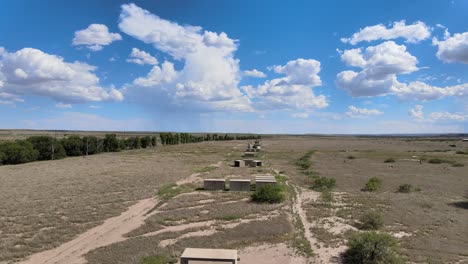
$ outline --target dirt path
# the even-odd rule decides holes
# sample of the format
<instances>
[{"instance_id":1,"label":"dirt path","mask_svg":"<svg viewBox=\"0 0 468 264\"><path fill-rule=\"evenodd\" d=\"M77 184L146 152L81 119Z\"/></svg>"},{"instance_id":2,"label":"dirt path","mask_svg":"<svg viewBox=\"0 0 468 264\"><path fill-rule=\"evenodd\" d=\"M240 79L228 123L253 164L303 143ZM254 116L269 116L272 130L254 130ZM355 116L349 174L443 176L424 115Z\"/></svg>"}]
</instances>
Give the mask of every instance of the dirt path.
<instances>
[{"instance_id":1,"label":"dirt path","mask_svg":"<svg viewBox=\"0 0 468 264\"><path fill-rule=\"evenodd\" d=\"M295 186L295 188L297 195L294 201L293 208L293 212L299 216L304 226L304 235L306 239L310 242L312 249L315 255L315 263L340 263L339 258L340 254L347 248L342 246L336 248L328 247L322 243L317 240L312 233L311 229L315 226L316 222L310 222L307 217L306 212L303 207L305 202L316 201L320 197L320 193L314 191L299 187Z\"/></svg>"},{"instance_id":2,"label":"dirt path","mask_svg":"<svg viewBox=\"0 0 468 264\"><path fill-rule=\"evenodd\" d=\"M135 204L131 206L124 212L121 215L107 219L104 223L83 233L76 238L63 244L56 248L38 253L33 255L27 260L20 262L22 264L83 264L87 262L83 256L90 251L97 248L123 241L127 239L124 235L144 224L145 219L158 212L154 211L148 214L147 213L157 205L159 200L155 198L147 198L139 201ZM177 182L177 185L185 184L199 180L200 173L194 173L187 178Z\"/></svg>"},{"instance_id":3,"label":"dirt path","mask_svg":"<svg viewBox=\"0 0 468 264\"><path fill-rule=\"evenodd\" d=\"M29 259L19 263L28 264L50 264L54 263L73 264L87 263L83 255L96 248L122 241L126 239L123 235L137 228L143 224L145 219L152 214L144 215L157 204L158 200L154 198L140 200L139 202L129 207L127 211L118 216L108 219L101 225L91 229L80 235L76 238L59 246L59 247L32 255Z\"/></svg>"}]
</instances>

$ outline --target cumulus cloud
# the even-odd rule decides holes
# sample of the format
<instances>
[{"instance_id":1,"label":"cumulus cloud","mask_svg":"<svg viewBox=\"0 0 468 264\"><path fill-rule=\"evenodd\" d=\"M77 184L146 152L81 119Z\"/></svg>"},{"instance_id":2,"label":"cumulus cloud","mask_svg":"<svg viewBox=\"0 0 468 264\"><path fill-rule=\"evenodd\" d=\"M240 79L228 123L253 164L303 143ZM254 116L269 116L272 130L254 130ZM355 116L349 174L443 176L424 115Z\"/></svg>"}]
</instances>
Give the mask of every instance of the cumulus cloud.
<instances>
[{"instance_id":1,"label":"cumulus cloud","mask_svg":"<svg viewBox=\"0 0 468 264\"><path fill-rule=\"evenodd\" d=\"M411 82L407 84L396 81L392 87L391 92L399 97L404 100L419 100L423 101L434 100L443 98L448 97L468 97L468 83L453 86L439 87L430 85L419 81Z\"/></svg>"},{"instance_id":2,"label":"cumulus cloud","mask_svg":"<svg viewBox=\"0 0 468 264\"><path fill-rule=\"evenodd\" d=\"M400 38L404 38L407 42L412 43L416 43L423 40L428 39L431 35L431 28L424 23L420 21L414 23L406 26L406 23L403 19L402 21L394 22L392 26L387 28L384 24L380 24L372 26L368 26L358 32L353 34L351 38L341 38L342 42L347 43L354 45L362 41L366 41L368 42L376 40L388 40Z\"/></svg>"},{"instance_id":3,"label":"cumulus cloud","mask_svg":"<svg viewBox=\"0 0 468 264\"><path fill-rule=\"evenodd\" d=\"M468 121L468 114L460 113L454 113L443 111L445 112L433 112L429 114L427 118L425 118L422 105L416 105L414 108L409 111L410 115L413 119L418 121L435 122L453 121L457 122L461 122Z\"/></svg>"},{"instance_id":4,"label":"cumulus cloud","mask_svg":"<svg viewBox=\"0 0 468 264\"><path fill-rule=\"evenodd\" d=\"M393 85L397 82L396 75L409 73L419 70L416 66L418 59L406 51L405 45L398 45L392 41L388 41L376 46L370 46L363 51L362 49L353 49L344 51L341 55L341 60L350 66L362 68L361 72L351 71L344 71L338 74L336 81L337 86L346 91L351 95L355 97L383 95L390 92Z\"/></svg>"},{"instance_id":5,"label":"cumulus cloud","mask_svg":"<svg viewBox=\"0 0 468 264\"><path fill-rule=\"evenodd\" d=\"M348 111L346 113L347 116L351 118L363 118L371 116L382 115L383 113L383 112L376 109L359 108L351 105L351 106L348 107Z\"/></svg>"},{"instance_id":6,"label":"cumulus cloud","mask_svg":"<svg viewBox=\"0 0 468 264\"><path fill-rule=\"evenodd\" d=\"M77 46L84 45L89 49L93 51L99 51L105 46L110 44L114 41L121 40L122 38L120 34L116 33L110 33L108 27L102 24L91 24L87 28L82 30L76 31L71 45Z\"/></svg>"},{"instance_id":7,"label":"cumulus cloud","mask_svg":"<svg viewBox=\"0 0 468 264\"><path fill-rule=\"evenodd\" d=\"M156 65L158 64L158 60L150 54L137 48L132 48L132 50L130 56L126 61L128 62L135 63L141 65L149 64L150 65Z\"/></svg>"},{"instance_id":8,"label":"cumulus cloud","mask_svg":"<svg viewBox=\"0 0 468 264\"><path fill-rule=\"evenodd\" d=\"M324 108L328 106L327 98L322 95L315 95L312 88L321 85L321 80L319 76L320 68L320 62L312 59L304 59L300 58L289 62L284 65L276 66L272 69L277 73L285 75L284 77L269 80L260 85L255 88L252 86L244 86L242 90L251 98L256 98L256 104L259 109L272 110L304 110L318 108Z\"/></svg>"},{"instance_id":9,"label":"cumulus cloud","mask_svg":"<svg viewBox=\"0 0 468 264\"><path fill-rule=\"evenodd\" d=\"M457 33L452 36L447 30L445 35L444 40L438 40L437 38L433 38L433 45L437 46L438 50L436 54L439 59L445 62L449 62L450 63L455 62L459 62L463 63L468 64L468 32L461 33Z\"/></svg>"},{"instance_id":10,"label":"cumulus cloud","mask_svg":"<svg viewBox=\"0 0 468 264\"><path fill-rule=\"evenodd\" d=\"M17 95L4 92L1 92L1 84L0 87L0 105L9 105L14 106L17 104L15 103L20 103L24 102L24 99L23 99L18 96Z\"/></svg>"},{"instance_id":11,"label":"cumulus cloud","mask_svg":"<svg viewBox=\"0 0 468 264\"><path fill-rule=\"evenodd\" d=\"M181 70L175 70L173 62L167 61L163 62L161 66L155 65L147 75L135 79L132 83L125 86L124 91L130 101L143 104L143 106L148 107L187 109L199 111L252 111L250 100L239 90L238 85L241 75L238 61L234 56L234 52L237 48L236 41L228 37L226 33L217 33L204 30L200 27L187 25L181 25L161 18L133 4L123 5L120 17L119 28L125 33L148 44L182 62Z\"/></svg>"},{"instance_id":12,"label":"cumulus cloud","mask_svg":"<svg viewBox=\"0 0 468 264\"><path fill-rule=\"evenodd\" d=\"M18 96L23 95L34 95L47 97L59 102L68 103L79 103L91 101L123 101L123 96L119 91L112 87L105 89L99 85L99 79L95 74L96 67L84 63L78 62L69 63L64 61L61 57L54 55L48 54L40 50L31 48L24 48L13 53L3 52L0 58L0 75L3 76L3 87L0 87L0 91Z\"/></svg>"},{"instance_id":13,"label":"cumulus cloud","mask_svg":"<svg viewBox=\"0 0 468 264\"><path fill-rule=\"evenodd\" d=\"M72 105L70 104L66 104L59 102L61 103L57 103L55 106L55 107L60 108L72 108Z\"/></svg>"},{"instance_id":14,"label":"cumulus cloud","mask_svg":"<svg viewBox=\"0 0 468 264\"><path fill-rule=\"evenodd\" d=\"M266 76L266 74L261 71L257 70L258 69L255 69L251 70L245 70L244 73L245 76L253 77L258 78L265 78Z\"/></svg>"}]
</instances>

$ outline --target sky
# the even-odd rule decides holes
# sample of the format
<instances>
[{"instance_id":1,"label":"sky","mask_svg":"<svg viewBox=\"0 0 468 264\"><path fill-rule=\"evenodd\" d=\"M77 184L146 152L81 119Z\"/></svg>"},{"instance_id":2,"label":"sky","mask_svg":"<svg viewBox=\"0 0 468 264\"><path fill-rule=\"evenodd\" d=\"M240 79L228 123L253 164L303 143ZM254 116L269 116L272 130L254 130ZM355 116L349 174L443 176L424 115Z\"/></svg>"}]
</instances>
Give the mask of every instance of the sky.
<instances>
[{"instance_id":1,"label":"sky","mask_svg":"<svg viewBox=\"0 0 468 264\"><path fill-rule=\"evenodd\" d=\"M133 1L42 1L6 0L0 2L0 129L52 129L128 131L153 131L305 134L310 133L333 134L459 133L468 133L468 5L467 0L323 1L217 1L211 0Z\"/></svg>"}]
</instances>

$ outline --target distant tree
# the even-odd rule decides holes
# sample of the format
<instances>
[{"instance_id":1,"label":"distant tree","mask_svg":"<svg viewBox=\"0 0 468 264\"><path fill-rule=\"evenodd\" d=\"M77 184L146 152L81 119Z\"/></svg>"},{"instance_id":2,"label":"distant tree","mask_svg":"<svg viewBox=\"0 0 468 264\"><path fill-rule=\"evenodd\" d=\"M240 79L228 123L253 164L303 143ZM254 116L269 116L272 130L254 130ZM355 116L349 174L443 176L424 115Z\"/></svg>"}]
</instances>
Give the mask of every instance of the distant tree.
<instances>
[{"instance_id":1,"label":"distant tree","mask_svg":"<svg viewBox=\"0 0 468 264\"><path fill-rule=\"evenodd\" d=\"M84 155L92 155L98 153L98 138L93 136L86 136L82 138L82 146L81 151L83 154Z\"/></svg>"},{"instance_id":2,"label":"distant tree","mask_svg":"<svg viewBox=\"0 0 468 264\"><path fill-rule=\"evenodd\" d=\"M64 148L61 142L52 137L48 136L32 136L27 139L33 146L33 147L38 153L38 160L45 160L60 159L66 157L66 153Z\"/></svg>"},{"instance_id":3,"label":"distant tree","mask_svg":"<svg viewBox=\"0 0 468 264\"><path fill-rule=\"evenodd\" d=\"M6 142L0 144L0 152L2 153L3 159L2 164L17 164L29 162L37 160L38 156L38 151L34 149L32 143L26 140L19 140L15 142Z\"/></svg>"},{"instance_id":4,"label":"distant tree","mask_svg":"<svg viewBox=\"0 0 468 264\"><path fill-rule=\"evenodd\" d=\"M0 165L2 165L5 158L5 154L2 152L0 152Z\"/></svg>"},{"instance_id":5,"label":"distant tree","mask_svg":"<svg viewBox=\"0 0 468 264\"><path fill-rule=\"evenodd\" d=\"M152 145L152 140L150 136L146 136L142 137L140 141L141 143L141 147L144 148L151 147Z\"/></svg>"},{"instance_id":6,"label":"distant tree","mask_svg":"<svg viewBox=\"0 0 468 264\"><path fill-rule=\"evenodd\" d=\"M62 139L62 143L68 157L69 156L80 156L83 154L82 151L83 143L82 138L76 135L71 135L66 138Z\"/></svg>"},{"instance_id":7,"label":"distant tree","mask_svg":"<svg viewBox=\"0 0 468 264\"><path fill-rule=\"evenodd\" d=\"M156 136L152 136L151 139L151 145L154 147L156 147L157 143L157 137Z\"/></svg>"},{"instance_id":8,"label":"distant tree","mask_svg":"<svg viewBox=\"0 0 468 264\"><path fill-rule=\"evenodd\" d=\"M109 152L116 152L121 151L120 145L118 140L115 134L106 134L103 143L103 147L104 151Z\"/></svg>"}]
</instances>

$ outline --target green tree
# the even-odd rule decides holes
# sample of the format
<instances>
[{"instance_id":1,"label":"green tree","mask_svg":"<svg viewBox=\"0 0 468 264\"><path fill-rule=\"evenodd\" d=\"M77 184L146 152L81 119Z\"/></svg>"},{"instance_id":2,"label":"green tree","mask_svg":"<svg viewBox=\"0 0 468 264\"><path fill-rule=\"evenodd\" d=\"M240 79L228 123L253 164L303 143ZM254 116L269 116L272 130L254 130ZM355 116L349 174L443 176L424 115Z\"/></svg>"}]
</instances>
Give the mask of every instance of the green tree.
<instances>
[{"instance_id":1,"label":"green tree","mask_svg":"<svg viewBox=\"0 0 468 264\"><path fill-rule=\"evenodd\" d=\"M116 152L121 151L120 145L118 140L115 134L106 134L103 143L103 147L104 151L109 152Z\"/></svg>"},{"instance_id":2,"label":"green tree","mask_svg":"<svg viewBox=\"0 0 468 264\"><path fill-rule=\"evenodd\" d=\"M152 136L151 139L151 143L153 147L156 147L157 143L157 137L156 136Z\"/></svg>"},{"instance_id":3,"label":"green tree","mask_svg":"<svg viewBox=\"0 0 468 264\"><path fill-rule=\"evenodd\" d=\"M61 142L52 137L48 136L32 136L27 139L33 146L34 149L38 151L38 160L44 160L61 159L67 156L64 148Z\"/></svg>"},{"instance_id":4,"label":"green tree","mask_svg":"<svg viewBox=\"0 0 468 264\"><path fill-rule=\"evenodd\" d=\"M98 153L98 138L93 136L86 136L82 138L82 147L81 152L82 150L83 155L92 155Z\"/></svg>"},{"instance_id":5,"label":"green tree","mask_svg":"<svg viewBox=\"0 0 468 264\"><path fill-rule=\"evenodd\" d=\"M71 135L66 138L62 139L62 143L68 157L69 156L80 156L83 154L82 151L83 143L82 138L76 135Z\"/></svg>"},{"instance_id":6,"label":"green tree","mask_svg":"<svg viewBox=\"0 0 468 264\"><path fill-rule=\"evenodd\" d=\"M37 160L39 154L37 150L34 149L32 143L26 140L20 140L13 142L7 142L0 144L0 151L3 157L3 164L17 164L29 162Z\"/></svg>"},{"instance_id":7,"label":"green tree","mask_svg":"<svg viewBox=\"0 0 468 264\"><path fill-rule=\"evenodd\" d=\"M152 145L152 140L150 136L145 136L141 138L141 147L144 148L151 147Z\"/></svg>"},{"instance_id":8,"label":"green tree","mask_svg":"<svg viewBox=\"0 0 468 264\"><path fill-rule=\"evenodd\" d=\"M378 233L374 231L369 232L356 233L348 242L348 248L344 255L345 263L354 264L392 264L403 263L402 259L398 255L398 244L395 238L388 234L384 233Z\"/></svg>"}]
</instances>

